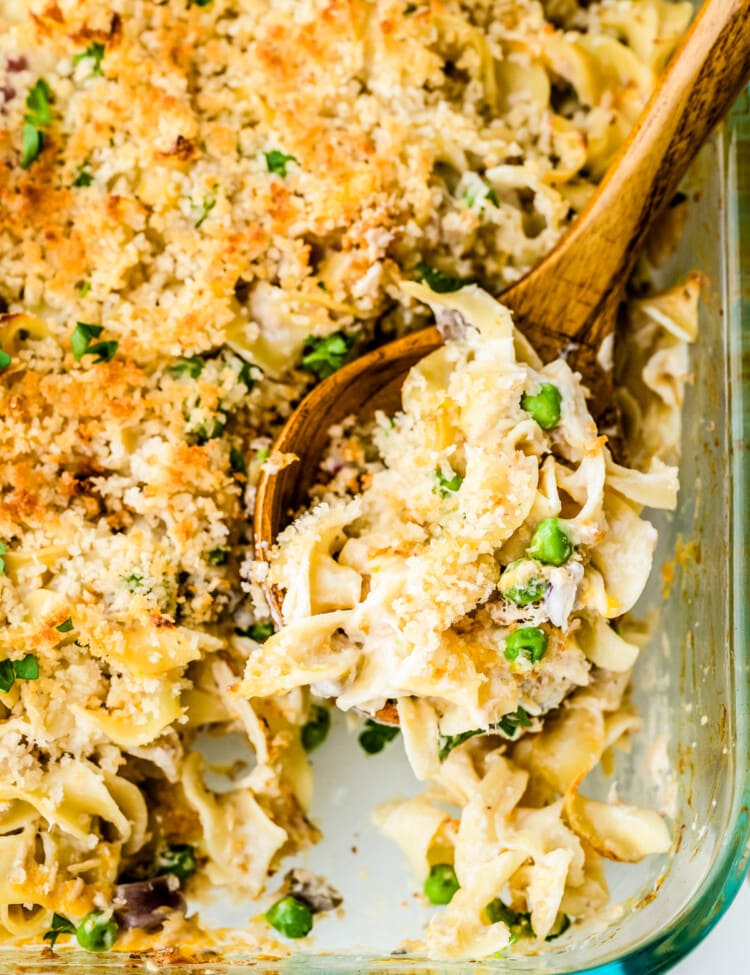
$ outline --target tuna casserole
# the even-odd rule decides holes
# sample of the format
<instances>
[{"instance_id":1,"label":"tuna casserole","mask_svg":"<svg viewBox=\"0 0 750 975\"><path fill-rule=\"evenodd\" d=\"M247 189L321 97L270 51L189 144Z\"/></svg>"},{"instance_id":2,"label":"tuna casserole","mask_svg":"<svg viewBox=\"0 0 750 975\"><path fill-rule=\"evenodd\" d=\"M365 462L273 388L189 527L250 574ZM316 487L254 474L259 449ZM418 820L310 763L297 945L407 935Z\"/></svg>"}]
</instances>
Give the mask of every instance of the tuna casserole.
<instances>
[{"instance_id":1,"label":"tuna casserole","mask_svg":"<svg viewBox=\"0 0 750 975\"><path fill-rule=\"evenodd\" d=\"M185 896L221 886L249 899L261 895L270 876L326 829L306 818L312 787L308 750L324 736L325 717L306 686L253 688L240 682L261 658L272 629L253 576L249 531L255 484L278 427L310 386L358 352L431 320L424 294L403 283L440 274L473 280L495 294L541 259L580 210L626 134L690 18L688 2L610 0L586 6L565 0L421 3L194 0L98 2L0 0L0 554L0 930L5 940L125 949L220 941L185 914ZM686 340L694 329L697 282L634 304L629 390L620 393L637 468L673 460ZM495 908L496 919L468 911L458 936L428 935L428 952L475 954L503 945L534 910L519 897ZM421 848L424 869L473 854L457 844L462 829L452 818L414 820L395 807L378 813L386 832ZM242 733L255 753L255 765L222 793L208 787L195 739L202 730ZM467 811L509 765L497 739L476 735L446 756L443 770L460 764ZM622 678L592 703L563 711L601 725L627 708ZM328 911L336 897L293 875L289 898ZM578 911L607 899L595 848L579 845L597 890ZM272 929L263 921L248 925L247 944L268 950ZM630 712L595 745L601 751L636 725ZM554 836L595 813L571 803ZM420 702L400 701L407 741L408 711Z\"/></svg>"}]
</instances>

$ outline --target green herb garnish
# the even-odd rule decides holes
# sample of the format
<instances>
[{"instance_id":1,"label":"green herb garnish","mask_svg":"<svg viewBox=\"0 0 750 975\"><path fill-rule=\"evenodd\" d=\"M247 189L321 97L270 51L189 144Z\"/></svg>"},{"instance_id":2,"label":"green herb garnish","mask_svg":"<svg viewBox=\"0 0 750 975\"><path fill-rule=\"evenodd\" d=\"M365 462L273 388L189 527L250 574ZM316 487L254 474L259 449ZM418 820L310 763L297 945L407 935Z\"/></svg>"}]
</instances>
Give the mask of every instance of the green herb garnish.
<instances>
[{"instance_id":1,"label":"green herb garnish","mask_svg":"<svg viewBox=\"0 0 750 975\"><path fill-rule=\"evenodd\" d=\"M103 331L103 327L78 321L71 337L71 350L76 361L80 361L84 355L96 355L95 363L110 362L116 353L119 343L115 341L103 341L92 344L92 340L98 338Z\"/></svg>"},{"instance_id":2,"label":"green herb garnish","mask_svg":"<svg viewBox=\"0 0 750 975\"><path fill-rule=\"evenodd\" d=\"M6 693L10 691L16 681L16 676L12 661L7 659L0 661L0 691Z\"/></svg>"},{"instance_id":3,"label":"green herb garnish","mask_svg":"<svg viewBox=\"0 0 750 975\"><path fill-rule=\"evenodd\" d=\"M286 177L288 164L293 162L298 164L298 160L292 155L287 154L279 150L274 149L264 153L267 166L269 172L281 176L282 178Z\"/></svg>"},{"instance_id":4,"label":"green herb garnish","mask_svg":"<svg viewBox=\"0 0 750 975\"><path fill-rule=\"evenodd\" d=\"M81 281L77 286L77 292L79 297L83 299L87 296L91 288L91 281Z\"/></svg>"},{"instance_id":5,"label":"green herb garnish","mask_svg":"<svg viewBox=\"0 0 750 975\"><path fill-rule=\"evenodd\" d=\"M451 736L447 736L440 734L438 740L438 754L440 762L443 762L453 750L464 742L475 736L481 734L483 729L475 729Z\"/></svg>"},{"instance_id":6,"label":"green herb garnish","mask_svg":"<svg viewBox=\"0 0 750 975\"><path fill-rule=\"evenodd\" d=\"M68 617L64 622L56 626L55 628L58 632L63 633L67 633L74 629L74 625L71 617Z\"/></svg>"},{"instance_id":7,"label":"green herb garnish","mask_svg":"<svg viewBox=\"0 0 750 975\"><path fill-rule=\"evenodd\" d=\"M383 724L372 719L366 719L364 730L359 735L358 740L360 745L366 753L372 755L380 753L390 741L397 737L400 731L399 727L395 725L389 725Z\"/></svg>"},{"instance_id":8,"label":"green herb garnish","mask_svg":"<svg viewBox=\"0 0 750 975\"><path fill-rule=\"evenodd\" d=\"M11 364L12 358L6 351L0 349L0 371L5 370Z\"/></svg>"},{"instance_id":9,"label":"green herb garnish","mask_svg":"<svg viewBox=\"0 0 750 975\"><path fill-rule=\"evenodd\" d=\"M213 566L222 566L227 563L229 556L229 549L220 547L218 547L207 552L206 561Z\"/></svg>"},{"instance_id":10,"label":"green herb garnish","mask_svg":"<svg viewBox=\"0 0 750 975\"><path fill-rule=\"evenodd\" d=\"M90 168L90 162L86 161L77 170L73 181L72 186L76 188L87 187L91 186L94 178Z\"/></svg>"},{"instance_id":11,"label":"green herb garnish","mask_svg":"<svg viewBox=\"0 0 750 975\"><path fill-rule=\"evenodd\" d=\"M416 265L417 280L424 283L433 291L437 293L447 293L456 291L470 284L475 283L471 280L463 279L450 275L443 271L432 267L423 262L421 262Z\"/></svg>"},{"instance_id":12,"label":"green herb garnish","mask_svg":"<svg viewBox=\"0 0 750 975\"><path fill-rule=\"evenodd\" d=\"M100 42L93 42L86 50L74 55L73 62L77 65L83 61L89 59L92 61L91 76L102 75L101 63L106 53L106 48L104 44Z\"/></svg>"},{"instance_id":13,"label":"green herb garnish","mask_svg":"<svg viewBox=\"0 0 750 975\"><path fill-rule=\"evenodd\" d=\"M213 197L207 197L200 203L194 203L191 199L190 204L191 212L196 228L200 228L215 207L217 200Z\"/></svg>"},{"instance_id":14,"label":"green herb garnish","mask_svg":"<svg viewBox=\"0 0 750 975\"><path fill-rule=\"evenodd\" d=\"M39 669L37 657L32 654L28 654L19 660L7 660L0 661L0 691L7 693L11 690L16 680L36 680L39 676Z\"/></svg>"},{"instance_id":15,"label":"green herb garnish","mask_svg":"<svg viewBox=\"0 0 750 975\"><path fill-rule=\"evenodd\" d=\"M211 440L221 437L225 429L227 420L225 414L211 416L208 420L191 429L187 433L187 439L190 444L202 446Z\"/></svg>"},{"instance_id":16,"label":"green herb garnish","mask_svg":"<svg viewBox=\"0 0 750 975\"><path fill-rule=\"evenodd\" d=\"M303 351L302 366L305 370L312 372L320 379L324 379L336 372L344 363L355 341L355 337L339 331L323 338L310 337L306 340Z\"/></svg>"},{"instance_id":17,"label":"green herb garnish","mask_svg":"<svg viewBox=\"0 0 750 975\"><path fill-rule=\"evenodd\" d=\"M5 560L1 557L7 554L7 547L4 542L0 541L0 575L5 575Z\"/></svg>"},{"instance_id":18,"label":"green herb garnish","mask_svg":"<svg viewBox=\"0 0 750 975\"><path fill-rule=\"evenodd\" d=\"M481 204L486 200L497 208L499 205L499 201L493 188L482 181L480 185L475 186L467 190L463 196L463 200L470 209L474 208L477 204Z\"/></svg>"},{"instance_id":19,"label":"green herb garnish","mask_svg":"<svg viewBox=\"0 0 750 975\"><path fill-rule=\"evenodd\" d=\"M26 654L22 659L13 661L13 667L15 675L18 679L29 680L37 680L39 677L39 666L37 658L34 654Z\"/></svg>"},{"instance_id":20,"label":"green herb garnish","mask_svg":"<svg viewBox=\"0 0 750 975\"><path fill-rule=\"evenodd\" d=\"M243 362L238 372L237 379L238 382L246 386L247 390L249 391L253 389L255 382L252 373L252 368L250 364L251 363Z\"/></svg>"},{"instance_id":21,"label":"green herb garnish","mask_svg":"<svg viewBox=\"0 0 750 975\"><path fill-rule=\"evenodd\" d=\"M452 750L471 738L481 734L499 731L509 737L514 737L518 728L530 727L532 722L530 717L523 707L519 706L517 710L502 717L499 722L489 725L487 729L473 729L452 736L448 736L440 734L438 738L438 755L441 762L445 761Z\"/></svg>"},{"instance_id":22,"label":"green herb garnish","mask_svg":"<svg viewBox=\"0 0 750 975\"><path fill-rule=\"evenodd\" d=\"M242 474L247 474L247 464L244 456L236 447L231 447L229 454L231 470L235 473Z\"/></svg>"},{"instance_id":23,"label":"green herb garnish","mask_svg":"<svg viewBox=\"0 0 750 975\"><path fill-rule=\"evenodd\" d=\"M516 711L503 716L498 723L490 727L497 730L509 737L515 737L516 731L520 728L527 728L531 726L532 721L528 713L523 707L519 706Z\"/></svg>"},{"instance_id":24,"label":"green herb garnish","mask_svg":"<svg viewBox=\"0 0 750 975\"><path fill-rule=\"evenodd\" d=\"M53 913L51 924L51 928L43 936L43 940L48 940L50 943L50 948L54 948L56 942L59 937L64 934L76 934L76 928L72 921L59 914Z\"/></svg>"},{"instance_id":25,"label":"green herb garnish","mask_svg":"<svg viewBox=\"0 0 750 975\"><path fill-rule=\"evenodd\" d=\"M438 493L445 498L458 491L464 478L459 474L454 472L450 477L445 475L442 470L438 468L434 472L434 476L436 481L436 485L433 489L433 493Z\"/></svg>"},{"instance_id":26,"label":"green herb garnish","mask_svg":"<svg viewBox=\"0 0 750 975\"><path fill-rule=\"evenodd\" d=\"M134 572L130 574L122 577L126 586L130 592L134 592L141 588L143 581L143 575L139 573Z\"/></svg>"},{"instance_id":27,"label":"green herb garnish","mask_svg":"<svg viewBox=\"0 0 750 975\"><path fill-rule=\"evenodd\" d=\"M179 378L186 376L192 379L198 379L201 375L206 363L202 356L194 355L194 356L183 358L169 368L170 375L174 378Z\"/></svg>"},{"instance_id":28,"label":"green herb garnish","mask_svg":"<svg viewBox=\"0 0 750 975\"><path fill-rule=\"evenodd\" d=\"M52 123L52 117L50 104L51 96L51 91L48 84L43 79L39 79L29 92L26 101L27 112L24 116L24 123L22 133L22 151L21 166L25 171L36 160L44 145L44 129Z\"/></svg>"}]
</instances>

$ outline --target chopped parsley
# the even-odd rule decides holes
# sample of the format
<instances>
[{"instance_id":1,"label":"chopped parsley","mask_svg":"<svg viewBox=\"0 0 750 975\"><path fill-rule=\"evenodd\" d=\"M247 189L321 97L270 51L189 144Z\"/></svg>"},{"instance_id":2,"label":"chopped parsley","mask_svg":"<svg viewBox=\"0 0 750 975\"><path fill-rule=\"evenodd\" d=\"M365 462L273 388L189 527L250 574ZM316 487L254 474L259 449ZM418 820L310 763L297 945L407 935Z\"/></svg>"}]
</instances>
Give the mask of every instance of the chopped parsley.
<instances>
[{"instance_id":1,"label":"chopped parsley","mask_svg":"<svg viewBox=\"0 0 750 975\"><path fill-rule=\"evenodd\" d=\"M23 169L28 169L41 152L44 144L44 129L52 123L52 117L50 105L51 91L46 81L39 79L31 89L26 100L27 111L24 117L24 123L22 133L22 152L21 165Z\"/></svg>"},{"instance_id":2,"label":"chopped parsley","mask_svg":"<svg viewBox=\"0 0 750 975\"><path fill-rule=\"evenodd\" d=\"M190 201L191 214L195 224L196 229L200 228L215 207L217 202L216 198L207 195L200 204Z\"/></svg>"},{"instance_id":3,"label":"chopped parsley","mask_svg":"<svg viewBox=\"0 0 750 975\"><path fill-rule=\"evenodd\" d=\"M200 377L206 364L204 359L201 356L195 355L194 356L183 358L169 368L169 372L172 377L176 379L185 376L195 380Z\"/></svg>"},{"instance_id":4,"label":"chopped parsley","mask_svg":"<svg viewBox=\"0 0 750 975\"><path fill-rule=\"evenodd\" d=\"M246 629L237 631L239 635L245 636L259 643L263 643L273 635L275 628L273 623L269 621L267 622L253 624Z\"/></svg>"},{"instance_id":5,"label":"chopped parsley","mask_svg":"<svg viewBox=\"0 0 750 975\"><path fill-rule=\"evenodd\" d=\"M441 762L445 761L452 750L471 738L485 732L490 733L498 731L509 737L514 737L518 729L530 727L532 722L530 716L523 707L519 706L516 712L512 712L503 716L499 722L492 724L486 729L474 729L451 736L439 735L438 740L438 755Z\"/></svg>"},{"instance_id":6,"label":"chopped parsley","mask_svg":"<svg viewBox=\"0 0 750 975\"><path fill-rule=\"evenodd\" d=\"M63 633L67 633L74 629L74 625L71 617L68 617L64 622L56 626L55 628L58 632Z\"/></svg>"},{"instance_id":7,"label":"chopped parsley","mask_svg":"<svg viewBox=\"0 0 750 975\"><path fill-rule=\"evenodd\" d=\"M72 186L76 188L92 186L93 181L93 174L90 167L91 166L90 161L87 160L78 167L73 181Z\"/></svg>"},{"instance_id":8,"label":"chopped parsley","mask_svg":"<svg viewBox=\"0 0 750 975\"><path fill-rule=\"evenodd\" d=\"M463 478L460 474L454 472L450 477L446 476L441 469L435 469L434 474L436 485L433 489L433 493L438 493L445 498L457 492L462 484Z\"/></svg>"},{"instance_id":9,"label":"chopped parsley","mask_svg":"<svg viewBox=\"0 0 750 975\"><path fill-rule=\"evenodd\" d=\"M263 463L269 458L270 454L270 447L266 446L266 447L259 448L256 452L256 457L259 462Z\"/></svg>"},{"instance_id":10,"label":"chopped parsley","mask_svg":"<svg viewBox=\"0 0 750 975\"><path fill-rule=\"evenodd\" d=\"M5 560L1 557L7 554L7 547L4 542L0 541L0 575L5 574Z\"/></svg>"},{"instance_id":11,"label":"chopped parsley","mask_svg":"<svg viewBox=\"0 0 750 975\"><path fill-rule=\"evenodd\" d=\"M208 420L187 432L187 439L189 444L201 446L205 445L209 440L220 438L225 430L227 419L225 414L211 416Z\"/></svg>"},{"instance_id":12,"label":"chopped parsley","mask_svg":"<svg viewBox=\"0 0 750 975\"><path fill-rule=\"evenodd\" d=\"M570 918L567 914L563 914L560 920L555 925L552 930L545 939L546 943L555 940L563 935L570 927L572 922Z\"/></svg>"},{"instance_id":13,"label":"chopped parsley","mask_svg":"<svg viewBox=\"0 0 750 975\"><path fill-rule=\"evenodd\" d=\"M34 654L26 654L22 659L13 661L13 667L15 675L18 679L31 680L36 680L39 676L39 666L37 658Z\"/></svg>"},{"instance_id":14,"label":"chopped parsley","mask_svg":"<svg viewBox=\"0 0 750 975\"><path fill-rule=\"evenodd\" d=\"M253 389L255 382L252 373L252 368L249 362L244 362L239 370L237 377L238 382L246 386L247 390L249 391Z\"/></svg>"},{"instance_id":15,"label":"chopped parsley","mask_svg":"<svg viewBox=\"0 0 750 975\"><path fill-rule=\"evenodd\" d=\"M499 207L499 201L494 189L483 181L479 181L476 185L470 186L463 195L463 202L471 209L480 206L486 201L490 203L495 207Z\"/></svg>"},{"instance_id":16,"label":"chopped parsley","mask_svg":"<svg viewBox=\"0 0 750 975\"><path fill-rule=\"evenodd\" d=\"M527 728L531 726L532 722L531 718L528 713L523 707L519 706L515 712L504 715L496 725L490 726L494 729L500 730L504 734L510 737L514 737L518 728Z\"/></svg>"},{"instance_id":17,"label":"chopped parsley","mask_svg":"<svg viewBox=\"0 0 750 975\"><path fill-rule=\"evenodd\" d=\"M306 340L303 351L302 368L313 373L321 380L326 378L338 370L345 362L354 344L355 337L339 331L322 338L310 337Z\"/></svg>"},{"instance_id":18,"label":"chopped parsley","mask_svg":"<svg viewBox=\"0 0 750 975\"><path fill-rule=\"evenodd\" d=\"M0 691L7 693L11 690L16 680L36 680L39 676L39 667L37 657L32 654L26 654L22 659L16 660L7 659L0 662Z\"/></svg>"},{"instance_id":19,"label":"chopped parsley","mask_svg":"<svg viewBox=\"0 0 750 975\"><path fill-rule=\"evenodd\" d=\"M422 262L416 265L417 280L425 284L433 291L437 293L447 293L456 291L474 282L468 279L463 279L450 275L443 271L432 267Z\"/></svg>"},{"instance_id":20,"label":"chopped parsley","mask_svg":"<svg viewBox=\"0 0 750 975\"><path fill-rule=\"evenodd\" d=\"M0 371L5 370L11 364L12 358L5 350L0 349Z\"/></svg>"},{"instance_id":21,"label":"chopped parsley","mask_svg":"<svg viewBox=\"0 0 750 975\"><path fill-rule=\"evenodd\" d=\"M7 693L11 690L16 680L16 676L12 661L6 659L0 662L0 691Z\"/></svg>"},{"instance_id":22,"label":"chopped parsley","mask_svg":"<svg viewBox=\"0 0 750 975\"><path fill-rule=\"evenodd\" d=\"M440 762L443 762L454 749L467 740L482 733L482 729L474 729L452 736L445 736L440 734L438 740L438 755Z\"/></svg>"},{"instance_id":23,"label":"chopped parsley","mask_svg":"<svg viewBox=\"0 0 750 975\"><path fill-rule=\"evenodd\" d=\"M96 355L95 363L110 362L116 353L119 343L115 341L103 341L92 344L92 340L98 338L103 331L103 327L86 323L78 322L71 338L71 350L76 361L80 361L84 355Z\"/></svg>"},{"instance_id":24,"label":"chopped parsley","mask_svg":"<svg viewBox=\"0 0 750 975\"><path fill-rule=\"evenodd\" d=\"M222 566L227 563L229 556L229 551L227 548L217 547L207 553L206 559L209 564L213 566Z\"/></svg>"},{"instance_id":25,"label":"chopped parsley","mask_svg":"<svg viewBox=\"0 0 750 975\"><path fill-rule=\"evenodd\" d=\"M201 8L207 7L213 0L189 0L188 7L195 6Z\"/></svg>"},{"instance_id":26,"label":"chopped parsley","mask_svg":"<svg viewBox=\"0 0 750 975\"><path fill-rule=\"evenodd\" d=\"M247 474L247 464L244 455L235 447L231 447L229 455L231 470L237 474Z\"/></svg>"},{"instance_id":27,"label":"chopped parsley","mask_svg":"<svg viewBox=\"0 0 750 975\"><path fill-rule=\"evenodd\" d=\"M75 55L73 60L76 65L85 60L92 60L91 76L103 75L101 64L106 52L106 48L104 44L100 42L93 42L86 50Z\"/></svg>"},{"instance_id":28,"label":"chopped parsley","mask_svg":"<svg viewBox=\"0 0 750 975\"><path fill-rule=\"evenodd\" d=\"M144 578L142 574L135 572L122 577L126 586L130 592L134 592L142 587Z\"/></svg>"},{"instance_id":29,"label":"chopped parsley","mask_svg":"<svg viewBox=\"0 0 750 975\"><path fill-rule=\"evenodd\" d=\"M280 150L273 149L264 153L268 171L282 177L286 177L288 164L293 162L298 164L298 160L292 155L287 154Z\"/></svg>"},{"instance_id":30,"label":"chopped parsley","mask_svg":"<svg viewBox=\"0 0 750 975\"><path fill-rule=\"evenodd\" d=\"M85 298L88 294L91 288L91 281L80 281L77 286L77 293L80 298Z\"/></svg>"},{"instance_id":31,"label":"chopped parsley","mask_svg":"<svg viewBox=\"0 0 750 975\"><path fill-rule=\"evenodd\" d=\"M358 737L359 744L367 754L372 755L382 752L386 745L399 735L400 729L397 725L386 725L368 718L365 723L365 727Z\"/></svg>"},{"instance_id":32,"label":"chopped parsley","mask_svg":"<svg viewBox=\"0 0 750 975\"><path fill-rule=\"evenodd\" d=\"M54 948L56 942L59 937L64 934L76 934L76 927L70 920L59 914L53 913L51 924L51 928L43 936L43 940L48 940L50 943L50 948Z\"/></svg>"}]
</instances>

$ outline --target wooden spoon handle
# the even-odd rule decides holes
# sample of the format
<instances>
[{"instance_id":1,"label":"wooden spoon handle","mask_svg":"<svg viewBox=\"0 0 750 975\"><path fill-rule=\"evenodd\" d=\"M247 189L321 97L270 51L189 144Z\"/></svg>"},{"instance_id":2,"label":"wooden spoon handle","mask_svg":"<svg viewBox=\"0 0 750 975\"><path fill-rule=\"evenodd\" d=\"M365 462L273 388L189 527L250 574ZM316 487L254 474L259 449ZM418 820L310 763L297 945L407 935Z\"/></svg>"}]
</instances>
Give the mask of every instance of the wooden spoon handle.
<instances>
[{"instance_id":1,"label":"wooden spoon handle","mask_svg":"<svg viewBox=\"0 0 750 975\"><path fill-rule=\"evenodd\" d=\"M612 326L613 313L653 215L672 195L696 152L728 110L750 75L750 0L706 0L658 84L640 118L585 211L545 261L506 293L520 325L529 327L542 358L555 357L568 341L597 348ZM566 297L564 302L554 301L556 291Z\"/></svg>"}]
</instances>

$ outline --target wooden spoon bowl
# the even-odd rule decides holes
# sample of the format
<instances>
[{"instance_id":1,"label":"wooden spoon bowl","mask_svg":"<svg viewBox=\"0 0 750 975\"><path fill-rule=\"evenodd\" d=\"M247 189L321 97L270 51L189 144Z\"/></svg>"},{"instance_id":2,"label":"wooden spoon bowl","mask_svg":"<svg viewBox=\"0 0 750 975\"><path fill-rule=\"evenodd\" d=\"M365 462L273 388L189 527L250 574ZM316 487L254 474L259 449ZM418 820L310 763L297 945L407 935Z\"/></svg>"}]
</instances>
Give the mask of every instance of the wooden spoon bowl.
<instances>
[{"instance_id":1,"label":"wooden spoon bowl","mask_svg":"<svg viewBox=\"0 0 750 975\"><path fill-rule=\"evenodd\" d=\"M502 295L502 300L514 313L515 321L545 362L562 354L580 371L591 393L593 413L598 416L611 401L611 372L601 369L601 346L613 336L616 315L640 245L664 203L670 200L688 165L717 122L723 118L750 75L750 0L706 0L620 153L582 214L544 261ZM429 328L386 345L338 370L310 393L290 417L274 446L274 452L294 456L291 464L262 474L257 493L254 527L257 559L267 559L277 535L308 500L310 487L316 482L330 427L352 414L366 421L379 408L391 414L400 408L400 388L409 369L443 342L436 328ZM266 594L275 623L282 626L281 594L269 588Z\"/></svg>"}]
</instances>

